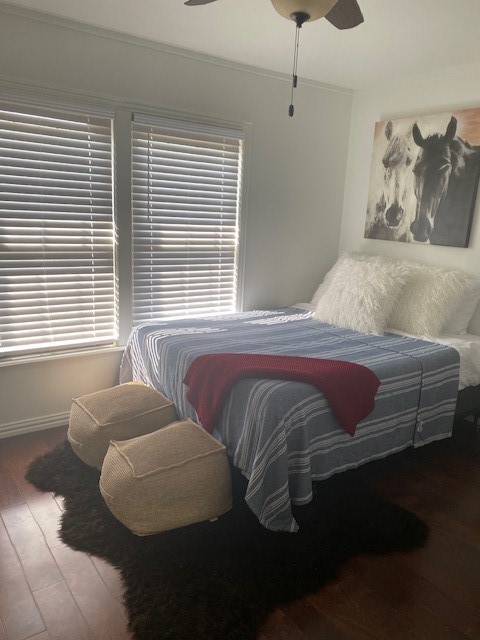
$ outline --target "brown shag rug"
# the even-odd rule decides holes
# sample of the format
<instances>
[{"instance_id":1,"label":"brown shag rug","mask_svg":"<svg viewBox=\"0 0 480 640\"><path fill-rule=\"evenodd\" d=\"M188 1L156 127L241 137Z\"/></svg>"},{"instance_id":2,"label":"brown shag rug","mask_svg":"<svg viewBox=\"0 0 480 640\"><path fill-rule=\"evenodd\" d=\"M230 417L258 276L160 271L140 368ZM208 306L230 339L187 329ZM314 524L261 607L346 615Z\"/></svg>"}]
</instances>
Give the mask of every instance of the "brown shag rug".
<instances>
[{"instance_id":1,"label":"brown shag rug","mask_svg":"<svg viewBox=\"0 0 480 640\"><path fill-rule=\"evenodd\" d=\"M74 549L101 557L120 570L125 587L124 601L128 612L131 632L137 640L254 640L267 614L276 607L319 589L336 575L342 564L354 555L362 553L386 553L398 550L409 550L423 545L427 537L427 527L416 516L361 487L353 471L316 484L313 502L294 511L301 532L294 534L270 532L261 526L244 501L245 479L233 468L234 509L214 522L203 523L147 537L137 537L116 520L105 505L98 488L99 472L86 466L76 456L66 442L31 463L26 475L27 480L41 491L49 491L65 498L65 509L61 525L61 540Z\"/></svg>"}]
</instances>

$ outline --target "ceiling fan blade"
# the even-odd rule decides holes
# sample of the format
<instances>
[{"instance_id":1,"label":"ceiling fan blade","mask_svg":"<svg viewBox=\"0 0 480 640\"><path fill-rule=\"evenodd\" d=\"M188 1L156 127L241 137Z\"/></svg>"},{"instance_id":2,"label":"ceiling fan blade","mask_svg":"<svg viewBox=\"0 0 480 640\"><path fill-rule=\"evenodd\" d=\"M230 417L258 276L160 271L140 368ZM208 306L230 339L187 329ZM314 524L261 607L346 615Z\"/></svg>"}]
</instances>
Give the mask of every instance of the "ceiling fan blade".
<instances>
[{"instance_id":1,"label":"ceiling fan blade","mask_svg":"<svg viewBox=\"0 0 480 640\"><path fill-rule=\"evenodd\" d=\"M324 17L339 29L349 29L359 25L364 21L363 15L356 0L339 0L333 7Z\"/></svg>"},{"instance_id":2,"label":"ceiling fan blade","mask_svg":"<svg viewBox=\"0 0 480 640\"><path fill-rule=\"evenodd\" d=\"M204 5L215 1L217 0L187 0L184 4L189 6L193 6Z\"/></svg>"}]
</instances>

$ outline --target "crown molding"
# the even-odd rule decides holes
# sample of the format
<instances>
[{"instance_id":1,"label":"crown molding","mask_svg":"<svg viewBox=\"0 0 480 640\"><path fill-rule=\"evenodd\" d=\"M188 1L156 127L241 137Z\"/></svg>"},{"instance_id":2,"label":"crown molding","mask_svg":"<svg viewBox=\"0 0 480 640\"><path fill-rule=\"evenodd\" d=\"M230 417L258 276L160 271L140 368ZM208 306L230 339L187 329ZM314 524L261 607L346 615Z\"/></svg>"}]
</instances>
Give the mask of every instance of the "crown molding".
<instances>
[{"instance_id":1,"label":"crown molding","mask_svg":"<svg viewBox=\"0 0 480 640\"><path fill-rule=\"evenodd\" d=\"M385 82L380 86L365 87L364 89L357 89L354 93L356 97L368 96L369 95L380 94L396 90L403 90L419 86L424 91L429 82L438 82L447 79L452 79L475 74L480 76L480 62L473 62L469 64L454 67L442 68L436 70L408 75L389 82Z\"/></svg>"},{"instance_id":2,"label":"crown molding","mask_svg":"<svg viewBox=\"0 0 480 640\"><path fill-rule=\"evenodd\" d=\"M240 63L200 52L179 47L92 25L46 12L23 7L5 2L0 2L0 13L21 17L30 20L60 27L119 42L160 52L167 55L171 55L254 75L291 83L291 75L278 72L263 68ZM322 90L350 95L354 94L354 90L308 79L299 78L299 84Z\"/></svg>"}]
</instances>

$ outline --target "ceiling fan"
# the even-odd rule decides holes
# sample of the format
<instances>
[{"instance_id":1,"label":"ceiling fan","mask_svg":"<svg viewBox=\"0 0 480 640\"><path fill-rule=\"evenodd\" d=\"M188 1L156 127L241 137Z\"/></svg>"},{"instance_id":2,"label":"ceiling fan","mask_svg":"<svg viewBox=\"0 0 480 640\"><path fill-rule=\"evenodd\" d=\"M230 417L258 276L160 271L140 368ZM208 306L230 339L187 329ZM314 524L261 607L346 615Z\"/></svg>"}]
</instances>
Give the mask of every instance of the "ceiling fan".
<instances>
[{"instance_id":1,"label":"ceiling fan","mask_svg":"<svg viewBox=\"0 0 480 640\"><path fill-rule=\"evenodd\" d=\"M318 19L324 17L336 27L340 29L348 29L356 26L363 22L363 16L356 0L271 0L274 7L280 15L297 22L296 14L303 14L304 18L302 22L313 21ZM218 0L187 0L185 4L191 6L196 6L208 4Z\"/></svg>"},{"instance_id":2,"label":"ceiling fan","mask_svg":"<svg viewBox=\"0 0 480 640\"><path fill-rule=\"evenodd\" d=\"M293 99L293 92L297 85L297 69L299 42L299 30L305 22L310 22L324 17L333 25L339 29L350 29L362 23L364 19L357 0L271 0L273 6L280 15L295 22L296 28L292 90L292 99L289 108L289 115L293 116L294 112ZM208 4L217 0L186 0L185 5L196 6Z\"/></svg>"}]
</instances>

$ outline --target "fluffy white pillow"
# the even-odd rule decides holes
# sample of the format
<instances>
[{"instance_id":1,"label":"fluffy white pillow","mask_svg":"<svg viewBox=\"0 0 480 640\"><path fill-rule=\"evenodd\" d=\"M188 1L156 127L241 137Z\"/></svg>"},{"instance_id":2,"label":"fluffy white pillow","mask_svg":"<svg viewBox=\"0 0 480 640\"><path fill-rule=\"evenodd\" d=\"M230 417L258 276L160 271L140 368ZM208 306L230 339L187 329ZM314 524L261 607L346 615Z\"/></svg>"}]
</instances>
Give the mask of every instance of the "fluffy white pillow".
<instances>
[{"instance_id":1,"label":"fluffy white pillow","mask_svg":"<svg viewBox=\"0 0 480 640\"><path fill-rule=\"evenodd\" d=\"M410 274L410 269L406 263L401 263L378 257L353 254L346 254L340 258L324 279L320 298L314 316L318 320L331 324L356 330L364 333L383 334L395 303Z\"/></svg>"},{"instance_id":2,"label":"fluffy white pillow","mask_svg":"<svg viewBox=\"0 0 480 640\"><path fill-rule=\"evenodd\" d=\"M339 257L336 262L331 269L327 273L315 292L312 299L309 303L315 310L323 294L326 290L328 285L328 280L332 278L335 272L342 264L345 259L354 259L358 260L369 259L370 257L369 255L354 252L350 253L346 253Z\"/></svg>"},{"instance_id":3,"label":"fluffy white pillow","mask_svg":"<svg viewBox=\"0 0 480 640\"><path fill-rule=\"evenodd\" d=\"M472 286L470 291L460 302L459 306L457 308L449 318L446 324L442 329L442 333L455 334L463 334L467 333L468 326L474 314L480 300L480 281L478 278L472 277Z\"/></svg>"},{"instance_id":4,"label":"fluffy white pillow","mask_svg":"<svg viewBox=\"0 0 480 640\"><path fill-rule=\"evenodd\" d=\"M326 280L330 276L343 260L345 256L341 256L330 270L326 275L323 280L318 287L314 294L312 299L309 304L316 308L323 294L327 287Z\"/></svg>"},{"instance_id":5,"label":"fluffy white pillow","mask_svg":"<svg viewBox=\"0 0 480 640\"><path fill-rule=\"evenodd\" d=\"M316 308L323 294L327 288L329 279L331 279L335 273L337 269L342 268L344 260L351 260L367 262L378 259L378 257L356 252L346 252L339 257L331 269L327 273L315 292L312 299L308 304ZM381 257L380 259L386 261L389 259Z\"/></svg>"},{"instance_id":6,"label":"fluffy white pillow","mask_svg":"<svg viewBox=\"0 0 480 640\"><path fill-rule=\"evenodd\" d=\"M412 269L411 276L407 285L395 304L389 324L390 328L402 331L413 335L438 336L460 303L472 291L472 276L459 270L449 270L434 266L409 263Z\"/></svg>"},{"instance_id":7,"label":"fluffy white pillow","mask_svg":"<svg viewBox=\"0 0 480 640\"><path fill-rule=\"evenodd\" d=\"M320 299L325 288L324 284L324 280L323 280L318 287L314 294L312 299L309 304L316 308Z\"/></svg>"}]
</instances>

